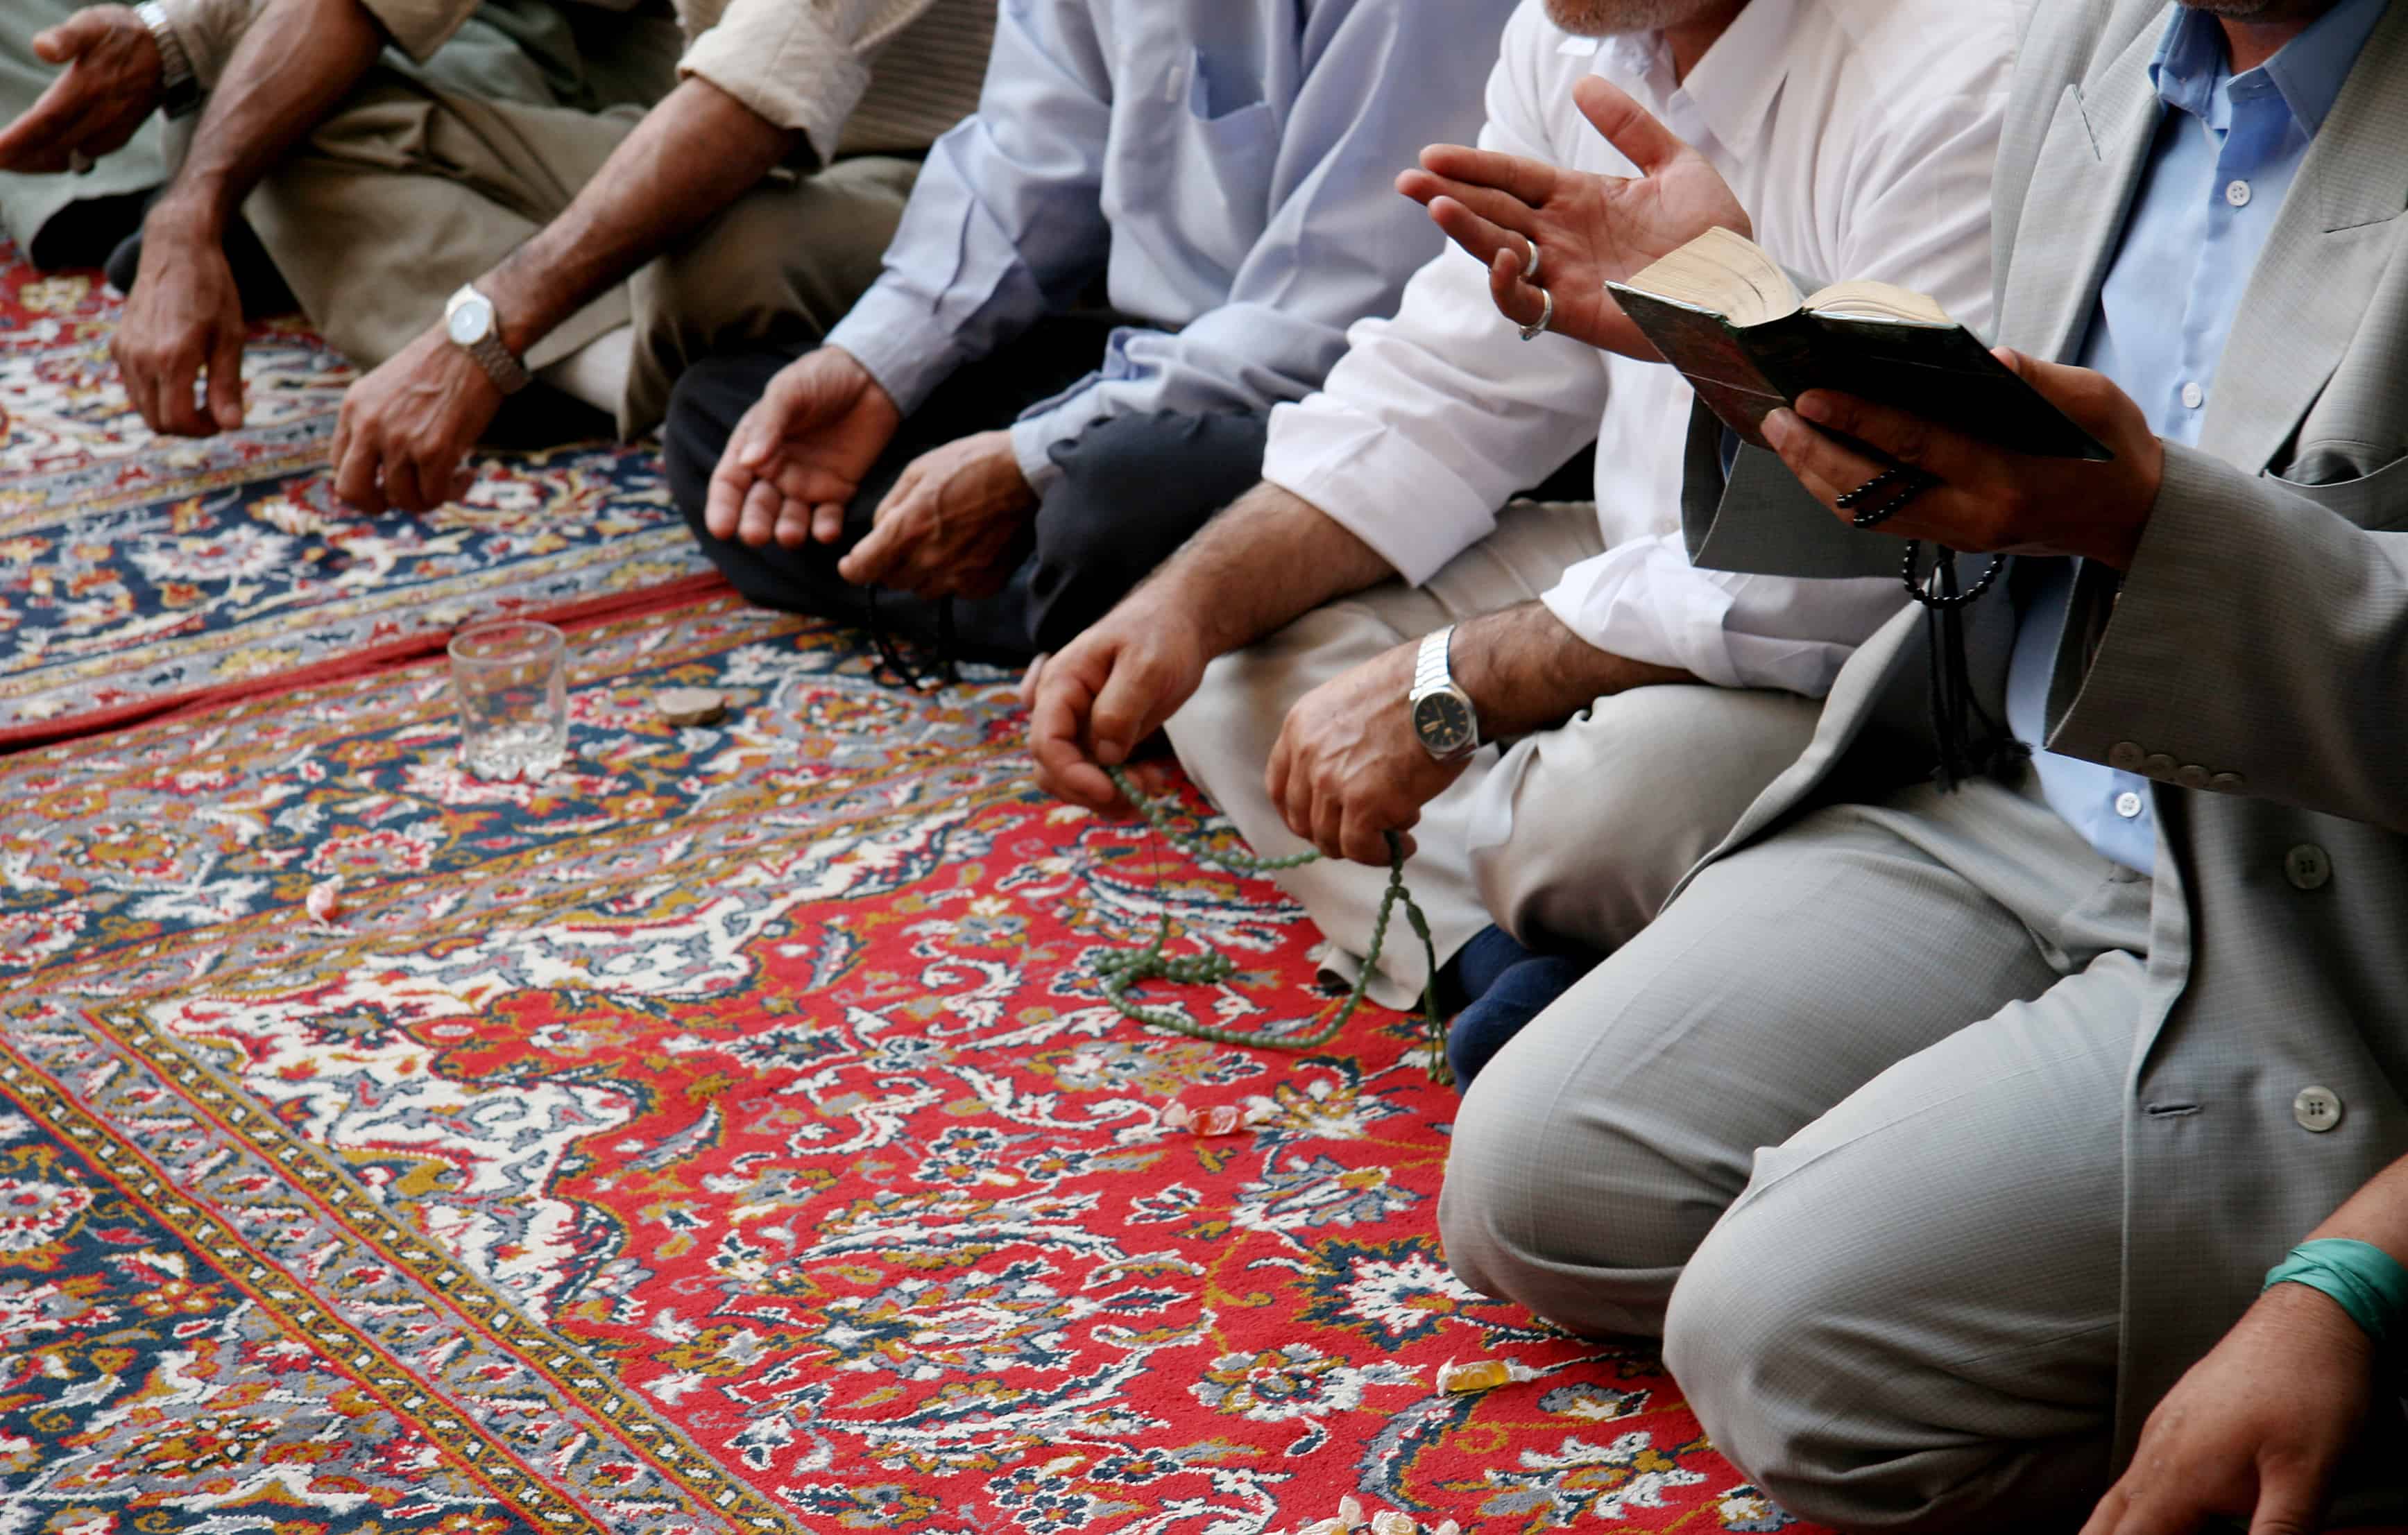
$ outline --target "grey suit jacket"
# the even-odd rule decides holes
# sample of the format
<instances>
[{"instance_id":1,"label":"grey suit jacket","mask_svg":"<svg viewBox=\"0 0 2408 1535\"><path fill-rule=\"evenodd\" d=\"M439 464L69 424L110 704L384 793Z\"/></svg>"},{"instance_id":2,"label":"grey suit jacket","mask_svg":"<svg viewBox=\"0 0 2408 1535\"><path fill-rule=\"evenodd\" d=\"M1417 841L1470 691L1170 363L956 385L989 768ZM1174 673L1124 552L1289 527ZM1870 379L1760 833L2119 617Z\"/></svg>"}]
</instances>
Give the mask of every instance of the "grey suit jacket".
<instances>
[{"instance_id":1,"label":"grey suit jacket","mask_svg":"<svg viewBox=\"0 0 2408 1535\"><path fill-rule=\"evenodd\" d=\"M2373 34L2287 197L2231 333L2198 452L2170 448L2164 487L2119 597L2103 571L2084 572L2051 694L2050 748L2154 778L2161 834L2151 965L2165 1004L2137 1023L2127 1129L2125 1331L2118 1412L2119 1464L2152 1405L2245 1308L2265 1268L2408 1147L2408 7L2395 4ZM2045 0L2022 55L1995 192L2001 340L2042 358L2076 359L2162 110L2146 70L2172 8L2166 0ZM1723 853L1760 837L1808 803L1915 771L1932 749L1922 714L1927 659L1919 614L1905 613L1863 647L1837 682L1814 743L1742 819ZM1691 548L1702 564L1813 576L1895 572L1899 541L1849 529L1811 500L1770 456L1749 450L1724 483L1713 423L1698 423L1686 509ZM2008 604L1991 598L1968 634L1976 683L1998 707L2012 625ZM2313 1134L2294 1119L2294 1097L2310 1084L2332 1089L2345 1107L2339 1127Z\"/></svg>"}]
</instances>

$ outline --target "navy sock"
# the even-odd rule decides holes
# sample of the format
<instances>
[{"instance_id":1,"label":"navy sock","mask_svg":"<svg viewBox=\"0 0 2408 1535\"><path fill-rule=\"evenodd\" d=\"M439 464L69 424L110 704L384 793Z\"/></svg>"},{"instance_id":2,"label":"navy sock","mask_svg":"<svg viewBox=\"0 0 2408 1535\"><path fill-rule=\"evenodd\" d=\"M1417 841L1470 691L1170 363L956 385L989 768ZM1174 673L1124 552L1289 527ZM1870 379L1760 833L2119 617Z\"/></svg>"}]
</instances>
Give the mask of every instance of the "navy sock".
<instances>
[{"instance_id":1,"label":"navy sock","mask_svg":"<svg viewBox=\"0 0 2408 1535\"><path fill-rule=\"evenodd\" d=\"M1447 1054L1459 1091L1467 1090L1477 1074L1518 1032L1594 968L1594 956L1532 955L1510 967L1456 1015L1448 1033Z\"/></svg>"}]
</instances>

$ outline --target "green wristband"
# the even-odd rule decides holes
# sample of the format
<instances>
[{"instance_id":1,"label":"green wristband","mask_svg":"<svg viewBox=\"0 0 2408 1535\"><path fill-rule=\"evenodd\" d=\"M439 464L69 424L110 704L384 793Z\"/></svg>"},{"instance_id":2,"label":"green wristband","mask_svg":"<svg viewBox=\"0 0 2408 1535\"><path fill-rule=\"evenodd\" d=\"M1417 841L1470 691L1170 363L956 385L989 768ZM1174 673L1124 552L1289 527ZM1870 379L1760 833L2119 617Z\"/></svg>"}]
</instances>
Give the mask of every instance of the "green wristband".
<instances>
[{"instance_id":1,"label":"green wristband","mask_svg":"<svg viewBox=\"0 0 2408 1535\"><path fill-rule=\"evenodd\" d=\"M2372 1340L2380 1354L2389 1355L2398 1337L2408 1328L2408 1269L2379 1246L2348 1239L2323 1239L2301 1243L2267 1275L2264 1289L2286 1283L2300 1284L2326 1295L2339 1304Z\"/></svg>"}]
</instances>

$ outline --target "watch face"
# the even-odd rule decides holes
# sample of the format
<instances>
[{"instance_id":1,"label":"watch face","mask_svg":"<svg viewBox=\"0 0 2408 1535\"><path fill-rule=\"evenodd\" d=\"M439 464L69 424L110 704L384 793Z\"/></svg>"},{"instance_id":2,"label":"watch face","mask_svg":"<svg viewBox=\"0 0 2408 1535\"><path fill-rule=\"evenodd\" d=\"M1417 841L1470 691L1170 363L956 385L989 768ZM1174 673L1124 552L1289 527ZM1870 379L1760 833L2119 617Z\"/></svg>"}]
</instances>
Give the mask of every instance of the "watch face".
<instances>
[{"instance_id":1,"label":"watch face","mask_svg":"<svg viewBox=\"0 0 2408 1535\"><path fill-rule=\"evenodd\" d=\"M494 310L490 302L480 295L463 298L447 318L447 332L452 341L462 346L472 346L484 338L492 329Z\"/></svg>"},{"instance_id":2,"label":"watch face","mask_svg":"<svg viewBox=\"0 0 2408 1535\"><path fill-rule=\"evenodd\" d=\"M1425 696L1414 703L1412 717L1413 729L1425 747L1435 754L1445 756L1460 752L1471 744L1475 737L1475 724L1470 709L1463 698L1450 692L1435 692Z\"/></svg>"}]
</instances>

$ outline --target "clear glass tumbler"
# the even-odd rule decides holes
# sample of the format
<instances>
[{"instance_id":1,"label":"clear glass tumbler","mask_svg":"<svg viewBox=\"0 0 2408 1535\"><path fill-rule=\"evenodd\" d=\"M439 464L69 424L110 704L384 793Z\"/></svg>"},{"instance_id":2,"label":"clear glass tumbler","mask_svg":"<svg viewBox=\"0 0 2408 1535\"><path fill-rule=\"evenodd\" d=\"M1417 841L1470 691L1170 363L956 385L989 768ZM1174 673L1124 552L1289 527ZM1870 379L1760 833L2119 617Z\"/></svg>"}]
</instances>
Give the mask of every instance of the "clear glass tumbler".
<instances>
[{"instance_id":1,"label":"clear glass tumbler","mask_svg":"<svg viewBox=\"0 0 2408 1535\"><path fill-rule=\"evenodd\" d=\"M559 766L566 753L565 637L556 627L533 621L505 621L474 626L456 635L448 646L461 722L460 760L478 778L505 781L538 778Z\"/></svg>"}]
</instances>

